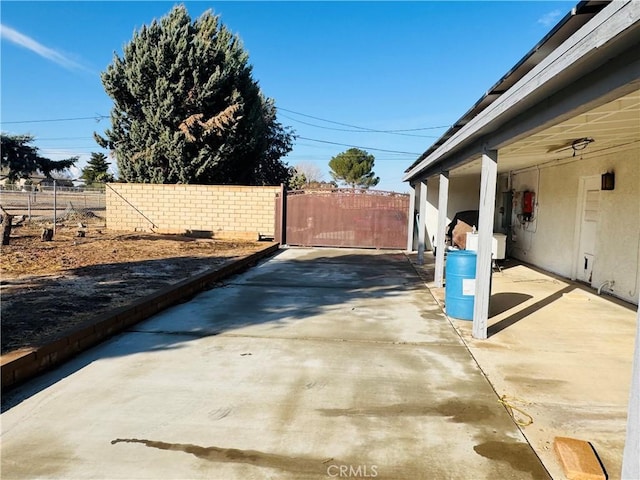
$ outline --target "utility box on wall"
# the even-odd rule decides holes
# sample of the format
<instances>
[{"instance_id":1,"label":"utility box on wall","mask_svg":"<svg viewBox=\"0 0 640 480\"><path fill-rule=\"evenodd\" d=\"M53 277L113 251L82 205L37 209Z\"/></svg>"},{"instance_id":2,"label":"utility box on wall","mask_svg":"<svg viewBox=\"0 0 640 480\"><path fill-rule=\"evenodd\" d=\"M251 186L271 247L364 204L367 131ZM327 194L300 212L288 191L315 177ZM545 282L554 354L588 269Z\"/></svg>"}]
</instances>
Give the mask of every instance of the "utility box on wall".
<instances>
[{"instance_id":1,"label":"utility box on wall","mask_svg":"<svg viewBox=\"0 0 640 480\"><path fill-rule=\"evenodd\" d=\"M535 216L535 192L527 190L523 191L515 191L512 195L512 219L516 220L518 224L523 224L533 221Z\"/></svg>"}]
</instances>

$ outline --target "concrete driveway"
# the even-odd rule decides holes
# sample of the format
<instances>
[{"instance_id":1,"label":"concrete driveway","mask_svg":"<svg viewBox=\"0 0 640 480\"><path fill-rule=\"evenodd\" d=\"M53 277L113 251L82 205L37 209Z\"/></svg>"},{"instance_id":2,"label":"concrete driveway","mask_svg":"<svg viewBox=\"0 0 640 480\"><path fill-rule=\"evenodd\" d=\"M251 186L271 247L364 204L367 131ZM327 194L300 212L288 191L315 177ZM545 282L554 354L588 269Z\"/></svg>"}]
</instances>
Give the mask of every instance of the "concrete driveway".
<instances>
[{"instance_id":1,"label":"concrete driveway","mask_svg":"<svg viewBox=\"0 0 640 480\"><path fill-rule=\"evenodd\" d=\"M184 304L156 316L49 373L4 396L2 419L2 478L219 479L383 478L390 479L509 479L550 478L538 458L512 420L457 333L403 253L366 250L286 249L267 261Z\"/></svg>"}]
</instances>

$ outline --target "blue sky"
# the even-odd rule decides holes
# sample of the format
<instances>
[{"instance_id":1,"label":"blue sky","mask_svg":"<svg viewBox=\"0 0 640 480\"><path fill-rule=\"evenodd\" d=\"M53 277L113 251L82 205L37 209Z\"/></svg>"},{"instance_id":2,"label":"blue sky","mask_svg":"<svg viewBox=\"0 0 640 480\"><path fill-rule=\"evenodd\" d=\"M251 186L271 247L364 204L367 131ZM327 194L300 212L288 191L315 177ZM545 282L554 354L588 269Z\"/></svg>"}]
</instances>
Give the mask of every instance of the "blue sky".
<instances>
[{"instance_id":1,"label":"blue sky","mask_svg":"<svg viewBox=\"0 0 640 480\"><path fill-rule=\"evenodd\" d=\"M402 172L544 36L577 3L564 1L464 2L208 2L92 2L36 2L3 0L0 4L1 25L0 118L3 133L34 135L41 154L54 160L79 154L83 167L91 152L101 152L91 135L107 128L112 102L103 89L99 77L139 27L167 14L175 4L184 3L193 19L209 8L221 16L221 21L242 39L264 94L276 100L281 122L294 128L299 138L286 160L290 166L303 162L315 164L329 181L328 161L351 146L363 147L376 157L374 170L381 179L378 190L407 191L407 185L401 182Z\"/></svg>"}]
</instances>

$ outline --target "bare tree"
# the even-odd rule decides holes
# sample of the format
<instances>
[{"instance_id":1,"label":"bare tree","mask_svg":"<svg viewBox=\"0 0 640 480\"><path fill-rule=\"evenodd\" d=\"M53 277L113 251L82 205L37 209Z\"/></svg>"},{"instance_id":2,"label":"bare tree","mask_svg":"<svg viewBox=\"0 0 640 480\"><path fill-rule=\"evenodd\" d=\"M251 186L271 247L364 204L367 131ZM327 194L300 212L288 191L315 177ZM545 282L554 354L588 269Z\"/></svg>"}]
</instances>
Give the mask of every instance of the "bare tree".
<instances>
[{"instance_id":1,"label":"bare tree","mask_svg":"<svg viewBox=\"0 0 640 480\"><path fill-rule=\"evenodd\" d=\"M323 179L323 173L320 167L313 163L308 161L302 161L295 165L294 169L297 175L303 175L305 179L307 184L315 182L321 182Z\"/></svg>"}]
</instances>

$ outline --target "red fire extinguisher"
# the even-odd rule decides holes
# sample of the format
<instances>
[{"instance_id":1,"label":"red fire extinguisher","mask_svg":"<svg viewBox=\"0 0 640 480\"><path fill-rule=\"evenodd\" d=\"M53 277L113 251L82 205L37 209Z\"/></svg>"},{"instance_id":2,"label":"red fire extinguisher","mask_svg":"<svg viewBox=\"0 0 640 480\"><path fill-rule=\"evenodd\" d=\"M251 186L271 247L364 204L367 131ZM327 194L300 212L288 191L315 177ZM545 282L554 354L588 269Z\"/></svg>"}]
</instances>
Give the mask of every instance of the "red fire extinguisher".
<instances>
[{"instance_id":1,"label":"red fire extinguisher","mask_svg":"<svg viewBox=\"0 0 640 480\"><path fill-rule=\"evenodd\" d=\"M535 193L528 191L523 192L522 211L523 220L528 222L532 219L534 208L534 201Z\"/></svg>"}]
</instances>

